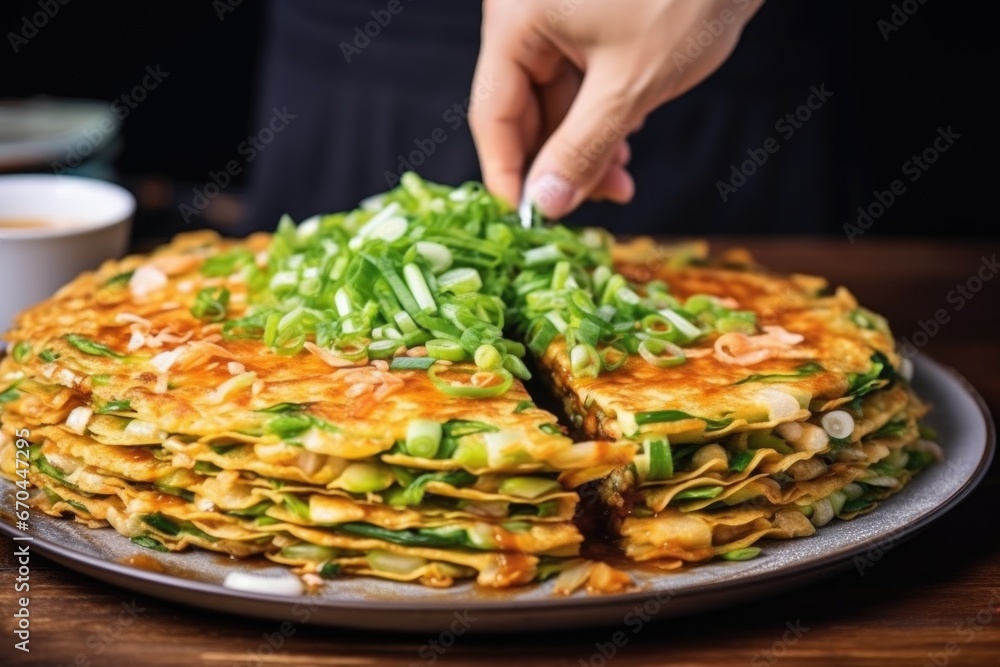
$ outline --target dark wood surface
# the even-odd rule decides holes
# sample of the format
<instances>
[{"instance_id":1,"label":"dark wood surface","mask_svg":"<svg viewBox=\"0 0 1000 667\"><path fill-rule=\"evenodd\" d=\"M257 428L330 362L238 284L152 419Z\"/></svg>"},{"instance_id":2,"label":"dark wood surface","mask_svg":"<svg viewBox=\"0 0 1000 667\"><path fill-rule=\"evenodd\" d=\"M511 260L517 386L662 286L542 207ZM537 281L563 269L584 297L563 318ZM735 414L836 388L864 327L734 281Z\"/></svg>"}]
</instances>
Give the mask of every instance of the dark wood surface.
<instances>
[{"instance_id":1,"label":"dark wood surface","mask_svg":"<svg viewBox=\"0 0 1000 667\"><path fill-rule=\"evenodd\" d=\"M638 633L625 626L506 636L462 636L441 655L428 647L435 636L378 633L297 625L283 638L279 622L231 616L171 603L104 584L33 555L30 580L31 653L15 652L12 614L17 606L15 543L0 538L0 665L258 665L504 665L618 666L661 665L709 666L728 665L905 665L909 666L1000 665L1000 532L996 513L1000 506L1000 471L996 462L986 479L966 501L912 539L885 551L861 577L856 568L780 595L701 615L646 624ZM861 237L852 245L843 240L785 239L718 239L713 247L747 246L762 263L780 270L814 273L851 288L862 303L888 317L897 336L909 339L942 308L949 319L921 350L960 372L977 388L995 414L1000 406L1000 381L997 327L1000 323L1000 278L989 281L958 309L959 298L948 293L980 272L991 275L1000 243L929 240L884 240ZM615 632L623 630L626 641L623 646L614 647ZM267 636L283 644L273 651L268 647ZM134 617L122 609L134 604Z\"/></svg>"}]
</instances>

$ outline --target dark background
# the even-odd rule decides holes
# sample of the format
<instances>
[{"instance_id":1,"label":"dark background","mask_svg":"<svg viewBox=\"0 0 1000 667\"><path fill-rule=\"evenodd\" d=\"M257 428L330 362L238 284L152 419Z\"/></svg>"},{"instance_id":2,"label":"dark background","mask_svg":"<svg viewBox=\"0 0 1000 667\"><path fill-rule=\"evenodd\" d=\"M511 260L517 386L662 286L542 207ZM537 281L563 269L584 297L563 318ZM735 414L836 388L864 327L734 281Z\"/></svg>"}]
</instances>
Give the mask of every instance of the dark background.
<instances>
[{"instance_id":1,"label":"dark background","mask_svg":"<svg viewBox=\"0 0 1000 667\"><path fill-rule=\"evenodd\" d=\"M822 122L806 126L764 176L723 205L713 184L758 143L752 138L733 139L702 172L664 169L661 177L639 175L640 200L673 189L686 195L671 210L677 213L659 232L814 233L845 236L843 225L857 219L856 209L901 176L901 163L931 144L938 128L952 126L962 137L917 183L907 182L907 191L867 233L875 236L909 234L953 236L995 235L993 197L996 169L994 11L982 5L912 0L908 6L920 8L885 41L877 21L890 18L894 3L855 0L833 3L770 0L750 25L736 54L717 75L657 114L632 143L639 159L663 151L655 128L723 90L729 93L727 104L738 111L740 96L761 96L799 82L829 80L836 95ZM250 132L264 126L262 110L271 108L260 75L274 17L261 2L245 0L223 12L221 2L163 3L71 0L15 55L8 34L21 31L23 17L39 12L39 3L16 0L0 8L0 99L44 95L112 100L141 81L146 66L158 64L171 75L125 119L120 151L113 156L118 178L138 193L142 208L135 232L139 237L159 237L190 227L211 226L232 230L274 227L272 221L245 207L248 169L243 171L207 211L185 224L177 210L212 171L223 167ZM350 187L310 194L309 206L337 210L385 187L382 169L373 167ZM803 206L787 207L788 194L766 184L796 170L794 158L803 165L822 160L830 176L802 187ZM423 12L449 11L455 3L408 4L395 29L399 38L412 33ZM467 90L475 53L446 72L426 70L426 81L449 79L453 89ZM395 169L397 153L409 150L411 140L381 143L372 164ZM343 0L326 5L363 19L368 9L382 9L386 3ZM591 204L580 217L588 223L607 215L628 218L630 209ZM811 151L810 131L832 137L837 152L791 155ZM364 55L352 75L378 65L375 48L388 48L389 32ZM453 177L446 165L429 159L421 172L434 180ZM328 54L338 54L337 42L350 36L351 22L328 39ZM463 0L466 25L474 26L473 0ZM764 116L759 140L773 133L773 116ZM261 158L252 168L279 173L282 168ZM809 208L809 201L824 185L831 197ZM293 153L275 150L273 160Z\"/></svg>"}]
</instances>

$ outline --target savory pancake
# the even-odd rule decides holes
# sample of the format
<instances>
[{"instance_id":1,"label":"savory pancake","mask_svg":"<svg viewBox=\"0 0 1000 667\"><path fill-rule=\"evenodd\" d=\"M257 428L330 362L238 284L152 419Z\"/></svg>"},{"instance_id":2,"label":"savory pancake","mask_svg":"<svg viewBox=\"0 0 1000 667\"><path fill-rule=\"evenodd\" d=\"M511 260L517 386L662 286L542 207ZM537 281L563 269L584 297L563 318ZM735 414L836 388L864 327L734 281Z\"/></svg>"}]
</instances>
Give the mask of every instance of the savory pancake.
<instances>
[{"instance_id":1,"label":"savory pancake","mask_svg":"<svg viewBox=\"0 0 1000 667\"><path fill-rule=\"evenodd\" d=\"M918 423L928 409L913 393L887 325L842 289L831 291L819 277L773 275L741 256L710 260L700 243L664 249L643 241L620 246L605 232L546 225L522 230L515 213L473 183L450 189L407 174L397 189L369 199L354 211L280 223L275 233L228 241L211 232L184 234L152 253L108 262L22 314L6 337L10 352L0 363L0 473L38 488L37 507L54 516L68 515L93 528L109 525L141 546L166 552L198 547L242 557L257 554L294 567L308 582L350 573L443 587L465 578L495 588L558 576L556 590L622 590L628 577L586 558L589 538L613 533L626 557L668 569L713 558L752 558L759 539L805 537L832 519L868 512L941 454ZM565 406L574 441L556 415L537 407L525 387L531 354ZM596 528L576 489L596 488L607 523ZM15 433L30 431L31 452L18 456Z\"/></svg>"}]
</instances>

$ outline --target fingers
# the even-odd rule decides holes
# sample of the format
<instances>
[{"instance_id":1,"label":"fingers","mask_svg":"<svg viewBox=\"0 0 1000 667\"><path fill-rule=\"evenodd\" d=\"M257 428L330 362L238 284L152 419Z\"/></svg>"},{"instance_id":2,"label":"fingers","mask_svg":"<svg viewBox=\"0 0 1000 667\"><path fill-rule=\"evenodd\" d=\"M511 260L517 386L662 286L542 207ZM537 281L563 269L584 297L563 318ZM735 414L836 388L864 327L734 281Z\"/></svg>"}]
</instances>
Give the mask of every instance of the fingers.
<instances>
[{"instance_id":1,"label":"fingers","mask_svg":"<svg viewBox=\"0 0 1000 667\"><path fill-rule=\"evenodd\" d=\"M509 3L488 3L484 3L484 16L481 46L473 82L473 92L469 118L470 127L479 157L484 183L492 193L516 205L520 198L529 156L538 149L541 135L541 105L535 89L536 85L547 86L560 76L562 58L560 53L524 19L524 13ZM475 92L490 89L490 94L483 96ZM562 81L555 87L560 90L566 86Z\"/></svg>"},{"instance_id":2,"label":"fingers","mask_svg":"<svg viewBox=\"0 0 1000 667\"><path fill-rule=\"evenodd\" d=\"M598 184L590 194L589 199L596 201L605 200L623 204L628 203L633 197L635 193L635 181L625 167L626 167L631 157L631 151L627 141L621 140L617 147L611 164Z\"/></svg>"},{"instance_id":3,"label":"fingers","mask_svg":"<svg viewBox=\"0 0 1000 667\"><path fill-rule=\"evenodd\" d=\"M485 42L473 78L473 91L493 88L493 93L485 97L472 96L469 117L470 127L482 169L484 183L489 191L515 205L519 201L526 161L528 135L536 131L539 124L537 104L531 100L529 76L512 59L497 57L490 53Z\"/></svg>"},{"instance_id":4,"label":"fingers","mask_svg":"<svg viewBox=\"0 0 1000 667\"><path fill-rule=\"evenodd\" d=\"M628 115L634 104L625 94L608 92L616 89L605 74L613 75L596 66L588 71L578 94L563 121L545 143L531 168L528 178L528 195L539 209L549 218L559 218L570 212L589 196L596 194L618 201L630 199L635 185L623 168L614 164L626 136L635 123Z\"/></svg>"}]
</instances>

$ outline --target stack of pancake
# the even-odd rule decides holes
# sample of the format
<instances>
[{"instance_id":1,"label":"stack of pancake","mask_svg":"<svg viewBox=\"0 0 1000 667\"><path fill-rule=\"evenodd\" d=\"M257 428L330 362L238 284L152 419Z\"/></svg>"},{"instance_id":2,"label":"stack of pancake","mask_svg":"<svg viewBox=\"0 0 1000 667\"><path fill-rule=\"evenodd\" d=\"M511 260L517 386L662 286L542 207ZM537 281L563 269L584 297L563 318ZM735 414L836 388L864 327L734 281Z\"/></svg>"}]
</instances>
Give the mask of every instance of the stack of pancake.
<instances>
[{"instance_id":1,"label":"stack of pancake","mask_svg":"<svg viewBox=\"0 0 1000 667\"><path fill-rule=\"evenodd\" d=\"M266 253L268 240L261 235L239 245L205 233L183 235L150 257L130 257L79 278L48 301L24 313L9 339L11 352L0 366L5 383L3 472L19 480L13 436L24 428L30 433L30 484L44 492L37 503L49 515L70 515L94 528L108 524L143 547L174 551L193 545L242 557L257 553L317 575L362 574L441 587L466 577L491 588L523 584L577 564L582 537L572 521L578 496L558 483L559 472L595 477L631 458L632 444L575 443L563 434L554 415L535 407L520 382L496 398L467 399L440 394L423 370L389 371L387 362L331 366L321 354L279 355L259 341L223 338L221 325L196 318L191 312L197 293L209 286L229 289L228 315L238 318L246 308L247 288L242 276L206 277L205 262L240 247ZM418 420L440 425L438 450L415 455L407 449L408 426ZM147 292L135 279L146 272L159 278Z\"/></svg>"},{"instance_id":2,"label":"stack of pancake","mask_svg":"<svg viewBox=\"0 0 1000 667\"><path fill-rule=\"evenodd\" d=\"M640 285L659 286L695 323L708 321L722 311L751 313L758 323L756 331L733 331L698 340L684 347L685 363L660 369L633 355L617 371L594 378L574 378L565 346L554 344L543 359L546 375L593 437L634 440L642 447L634 462L597 483L602 503L611 510L611 529L629 559L654 562L666 570L719 556L736 560L758 555L757 540L808 536L835 517L847 519L873 510L879 501L901 489L914 474L942 456L933 434L917 424L929 409L910 389L911 364L897 355L885 319L861 307L846 289L830 290L824 280L807 275L779 276L764 270L742 254L709 262L703 245L664 248L643 239L615 248L616 267Z\"/></svg>"},{"instance_id":3,"label":"stack of pancake","mask_svg":"<svg viewBox=\"0 0 1000 667\"><path fill-rule=\"evenodd\" d=\"M520 585L560 574L558 589L620 590L628 579L589 558L588 543L611 539L629 559L669 569L718 557L737 561L759 555L758 540L808 536L825 523L870 511L942 453L918 420L929 410L910 389L911 365L897 355L886 321L817 277L772 275L741 254L710 261L702 243L660 248L647 239L622 246L602 232L550 226L521 230L516 215L473 183L452 190L408 175L399 189L368 201L356 211L280 225L277 233L227 241L210 232L184 234L154 253L105 264L19 316L0 367L0 472L23 488L36 487L38 508L97 527L109 525L144 548L175 552L193 546L242 557L259 554L294 568L311 583L349 573L444 587L465 578L491 588ZM521 381L529 376L521 357L529 350L566 410L568 428L534 403ZM27 460L15 444L27 432Z\"/></svg>"}]
</instances>

